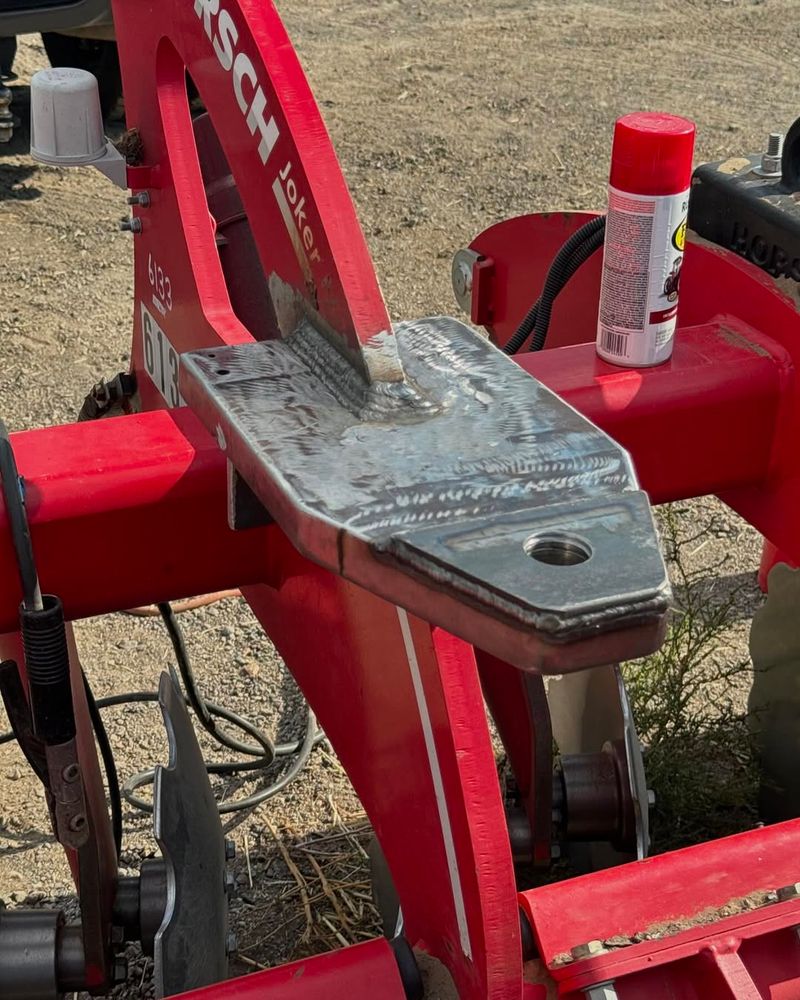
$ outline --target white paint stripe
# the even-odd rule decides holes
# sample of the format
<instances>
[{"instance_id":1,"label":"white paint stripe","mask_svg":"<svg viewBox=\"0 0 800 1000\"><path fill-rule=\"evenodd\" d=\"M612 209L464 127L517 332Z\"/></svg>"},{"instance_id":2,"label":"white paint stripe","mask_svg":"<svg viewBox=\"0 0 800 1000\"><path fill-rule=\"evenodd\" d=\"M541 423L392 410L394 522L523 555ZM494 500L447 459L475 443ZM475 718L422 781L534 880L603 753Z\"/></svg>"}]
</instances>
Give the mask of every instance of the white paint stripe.
<instances>
[{"instance_id":1,"label":"white paint stripe","mask_svg":"<svg viewBox=\"0 0 800 1000\"><path fill-rule=\"evenodd\" d=\"M407 613L398 607L397 612L410 669L430 766L448 866L462 950L465 956L471 959L472 953L465 907L452 830L448 812L442 776L435 745L431 722Z\"/></svg>"},{"instance_id":2,"label":"white paint stripe","mask_svg":"<svg viewBox=\"0 0 800 1000\"><path fill-rule=\"evenodd\" d=\"M280 177L276 177L273 183L272 188L274 194L286 226L305 279L308 284L313 282L312 274L309 260L304 247L300 233L295 223L290 206L280 181Z\"/></svg>"}]
</instances>

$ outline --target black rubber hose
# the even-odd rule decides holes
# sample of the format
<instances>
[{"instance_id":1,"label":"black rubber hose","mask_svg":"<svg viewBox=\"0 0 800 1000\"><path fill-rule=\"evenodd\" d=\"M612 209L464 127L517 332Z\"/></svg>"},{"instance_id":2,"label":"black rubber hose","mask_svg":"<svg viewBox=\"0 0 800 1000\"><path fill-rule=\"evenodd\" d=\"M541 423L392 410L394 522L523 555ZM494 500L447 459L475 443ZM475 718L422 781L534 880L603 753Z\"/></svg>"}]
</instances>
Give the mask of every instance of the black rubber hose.
<instances>
[{"instance_id":1,"label":"black rubber hose","mask_svg":"<svg viewBox=\"0 0 800 1000\"><path fill-rule=\"evenodd\" d=\"M261 765L267 767L275 757L274 747L269 737L248 721L239 716L234 723L254 738L258 745L247 744L227 735L218 729L208 705L198 690L185 645L183 634L173 610L168 602L162 602L157 605L171 641L188 701L202 726L218 743L235 752L261 758L269 758ZM218 710L217 715L224 718L224 713Z\"/></svg>"},{"instance_id":2,"label":"black rubber hose","mask_svg":"<svg viewBox=\"0 0 800 1000\"><path fill-rule=\"evenodd\" d=\"M117 857L119 859L122 847L122 803L117 768L107 732L100 713L98 704L93 694L86 673L82 671L83 684L91 721L95 734L105 770L110 803L113 836Z\"/></svg>"},{"instance_id":3,"label":"black rubber hose","mask_svg":"<svg viewBox=\"0 0 800 1000\"><path fill-rule=\"evenodd\" d=\"M268 786L244 798L218 803L219 814L225 814L253 808L279 793L297 776L306 763L315 746L324 739L324 735L317 727L316 718L309 707L307 717L305 736L301 742L288 745L294 758L287 771ZM146 813L152 813L152 804L134 794L137 789L153 782L155 773L154 769L149 769L129 777L122 787L122 795L128 803ZM249 762L229 762L205 765L209 774L226 775L248 770L253 770L265 766L261 760ZM276 756L284 756L280 752L288 747L276 747Z\"/></svg>"},{"instance_id":4,"label":"black rubber hose","mask_svg":"<svg viewBox=\"0 0 800 1000\"><path fill-rule=\"evenodd\" d=\"M548 297L548 289L543 294L541 300L533 336L529 349L531 351L540 351L544 347L549 329L553 306L555 299L575 272L604 244L605 233L603 228L595 233L577 248L570 259L568 267L560 285Z\"/></svg>"},{"instance_id":5,"label":"black rubber hose","mask_svg":"<svg viewBox=\"0 0 800 1000\"><path fill-rule=\"evenodd\" d=\"M598 216L582 226L565 241L551 264L540 296L523 319L515 332L502 349L508 355L517 353L541 320L543 307L547 309L547 323L549 326L549 312L555 299L568 280L586 258L582 258L576 263L573 259L584 245L588 241L599 232L605 232L605 216Z\"/></svg>"}]
</instances>

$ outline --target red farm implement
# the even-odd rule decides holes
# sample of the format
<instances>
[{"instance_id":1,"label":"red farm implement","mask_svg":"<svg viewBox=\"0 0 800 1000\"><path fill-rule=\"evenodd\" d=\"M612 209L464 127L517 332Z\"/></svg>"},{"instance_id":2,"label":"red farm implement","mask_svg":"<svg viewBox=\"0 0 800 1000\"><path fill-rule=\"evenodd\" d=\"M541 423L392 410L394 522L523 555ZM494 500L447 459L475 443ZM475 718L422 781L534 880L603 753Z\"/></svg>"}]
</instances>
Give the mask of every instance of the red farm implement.
<instances>
[{"instance_id":1,"label":"red farm implement","mask_svg":"<svg viewBox=\"0 0 800 1000\"><path fill-rule=\"evenodd\" d=\"M0 999L50 1000L67 991L109 992L119 945L137 939L154 953L159 996L193 990L197 1000L395 1000L422 995L416 956L425 951L446 966L462 1000L531 1000L549 995L596 1000L787 1000L800 997L800 825L788 791L778 797L779 823L648 859L648 797L640 746L617 663L653 653L664 638L671 593L650 505L715 493L768 539L764 566L800 561L799 227L800 142L793 128L775 170L747 158L697 169L692 185L685 258L667 284L682 295L673 357L654 368L608 365L595 350L603 254L587 255L552 305L546 350L504 353L564 244L594 218L580 213L523 216L493 225L455 256L453 284L474 327L444 316L391 324L344 180L304 74L271 0L114 0L128 124L125 161L91 133L60 135L83 94L84 77L50 70L34 92L34 152L55 162L94 162L131 190L135 275L132 368L94 396L92 420L5 436L0 443L5 504L0 508L2 689L18 741L46 789L56 836L68 851L82 910L79 924L49 910L0 911ZM172 758L155 776L155 834L164 856L136 879L120 878L86 694L69 621L237 586L283 658L349 776L375 831L375 885L388 936L290 965L227 981L226 847L206 771L181 695L168 676L159 691ZM545 873L554 856L581 855L586 874L525 888L516 863ZM771 573L769 607L789 614L800 593L792 570L780 565ZM486 705L506 751L519 795L513 811L502 798ZM119 572L100 580L85 552L119 552ZM193 115L187 76L205 108Z\"/></svg>"}]
</instances>

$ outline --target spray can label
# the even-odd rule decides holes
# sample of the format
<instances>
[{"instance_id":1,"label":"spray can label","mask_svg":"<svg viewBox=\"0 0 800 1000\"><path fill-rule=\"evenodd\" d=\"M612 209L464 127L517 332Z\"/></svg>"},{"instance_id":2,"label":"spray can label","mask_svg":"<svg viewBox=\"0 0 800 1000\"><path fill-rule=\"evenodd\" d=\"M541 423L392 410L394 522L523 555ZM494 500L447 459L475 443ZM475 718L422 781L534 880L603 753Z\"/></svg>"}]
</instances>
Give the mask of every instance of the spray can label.
<instances>
[{"instance_id":1,"label":"spray can label","mask_svg":"<svg viewBox=\"0 0 800 1000\"><path fill-rule=\"evenodd\" d=\"M663 196L644 196L621 191L610 186L606 229L597 339L597 352L605 361L622 366L643 367L661 364L671 356L676 325L680 275L684 252L689 191Z\"/></svg>"}]
</instances>

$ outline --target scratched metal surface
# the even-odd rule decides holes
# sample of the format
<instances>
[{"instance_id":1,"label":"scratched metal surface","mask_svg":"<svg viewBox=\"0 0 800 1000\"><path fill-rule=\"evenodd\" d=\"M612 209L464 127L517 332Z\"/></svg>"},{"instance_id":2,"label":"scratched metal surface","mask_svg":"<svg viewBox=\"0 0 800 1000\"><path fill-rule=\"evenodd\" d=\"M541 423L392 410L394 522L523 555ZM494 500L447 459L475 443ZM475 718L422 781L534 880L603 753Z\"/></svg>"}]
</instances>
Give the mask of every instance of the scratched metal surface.
<instances>
[{"instance_id":1,"label":"scratched metal surface","mask_svg":"<svg viewBox=\"0 0 800 1000\"><path fill-rule=\"evenodd\" d=\"M368 385L308 323L287 339L194 352L182 357L182 392L210 429L218 431L231 459L279 523L284 523L286 506L318 521L321 535L330 530L364 540L373 552L437 586L564 639L615 617L631 622L664 615L669 594L651 515L624 450L466 325L447 317L398 324L395 331L406 382ZM533 561L524 549L531 536L545 530L575 536L590 547L592 558L578 566L551 566ZM331 566L357 580L356 567Z\"/></svg>"}]
</instances>

